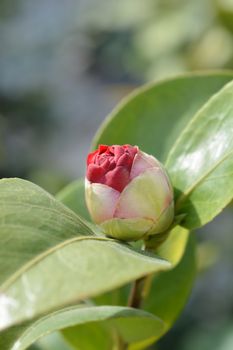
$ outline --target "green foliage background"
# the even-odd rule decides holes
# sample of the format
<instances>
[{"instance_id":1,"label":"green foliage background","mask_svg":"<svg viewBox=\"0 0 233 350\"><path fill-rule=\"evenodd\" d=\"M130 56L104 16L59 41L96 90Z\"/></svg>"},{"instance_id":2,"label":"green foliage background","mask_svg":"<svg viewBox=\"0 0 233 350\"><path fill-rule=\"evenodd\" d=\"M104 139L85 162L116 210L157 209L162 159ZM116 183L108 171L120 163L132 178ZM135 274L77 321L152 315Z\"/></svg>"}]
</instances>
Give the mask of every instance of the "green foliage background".
<instances>
[{"instance_id":1,"label":"green foliage background","mask_svg":"<svg viewBox=\"0 0 233 350\"><path fill-rule=\"evenodd\" d=\"M85 156L89 149L92 137L100 123L120 98L141 83L184 71L208 69L233 68L233 42L232 31L233 5L231 0L186 1L182 0L145 0L97 1L68 1L65 6L51 1L41 2L22 0L12 1L2 0L0 6L0 24L1 42L0 63L0 165L1 177L18 176L31 180L54 194L72 180L84 175ZM197 236L200 246L198 250L198 267L201 272L188 307L176 325L157 345L157 349L176 349L225 350L232 347L232 318L233 292L231 280L232 267L232 209L230 205L213 223L205 227ZM167 90L165 83L150 90L146 87L134 101L129 98L112 113L112 126L106 123L101 135L101 142L135 142L164 162L170 149L186 121L216 92L231 78L220 74L217 79L212 75L184 80L175 79ZM81 184L73 183L57 195L68 206L88 219L83 202L77 202L77 192L83 199L83 189ZM58 335L37 341L37 347L62 349L67 347ZM124 299L125 291L107 294L94 301L99 305L104 303L120 305ZM165 316L174 319L185 303L181 298L174 309L168 307ZM152 123L155 113L158 127L148 133L146 125ZM218 183L216 197L230 193L229 187L222 193L222 183ZM193 273L183 295L185 300L192 285ZM98 330L100 340L106 335L105 324ZM167 282L160 278L154 288L159 290ZM97 334L93 323L87 334ZM199 200L199 192L193 192L194 200ZM6 266L2 265L2 278L6 272ZM213 196L207 199L218 206ZM183 250L178 248L178 256L172 259L178 259ZM136 131L130 134L125 132L135 127ZM186 232L180 240L186 244ZM177 277L170 278L176 287ZM154 305L156 312L161 316L158 306ZM22 248L20 244L13 248L18 251ZM160 254L167 254L166 245ZM166 138L161 129L170 135ZM204 217L211 217L207 210ZM203 190L208 191L208 182ZM7 253L2 245L2 254ZM8 215L2 210L3 218ZM86 328L80 328L84 335ZM127 122L123 123L126 112ZM223 183L229 184L227 177ZM169 311L173 310L174 314L169 315Z\"/></svg>"},{"instance_id":2,"label":"green foliage background","mask_svg":"<svg viewBox=\"0 0 233 350\"><path fill-rule=\"evenodd\" d=\"M2 349L25 349L47 333L62 330L63 335L74 348L86 350L97 347L103 349L145 349L168 331L185 305L196 275L195 245L190 230L201 227L213 219L233 198L232 172L233 146L232 140L233 118L232 102L233 98L232 72L218 72L210 74L192 74L164 81L138 90L122 103L103 124L96 135L94 143L102 144L112 131L114 143L123 143L122 122L127 128L133 116L133 122L127 134L132 144L137 144L143 149L150 147L149 153L154 154L153 138L149 144L145 135L164 135L159 144L169 139L171 146L165 161L175 192L175 215L184 215L180 224L171 229L169 236L158 248L154 248L148 252L102 235L98 227L87 220L83 187L83 180L70 185L57 195L57 199L31 182L20 179L4 179L0 181L1 201L0 241L1 291L0 297L1 315L0 321L1 333L0 342ZM143 293L144 297L142 310L127 307L127 284L148 274ZM171 135L164 126L170 124L171 111L177 111L176 137L171 127ZM181 88L192 95L192 99L185 98L180 102ZM78 216L80 207L84 217ZM198 93L193 93L198 82ZM172 96L167 109L168 96ZM159 132L160 119L163 123ZM180 103L184 112L180 113ZM127 346L120 346L123 341Z\"/></svg>"}]
</instances>

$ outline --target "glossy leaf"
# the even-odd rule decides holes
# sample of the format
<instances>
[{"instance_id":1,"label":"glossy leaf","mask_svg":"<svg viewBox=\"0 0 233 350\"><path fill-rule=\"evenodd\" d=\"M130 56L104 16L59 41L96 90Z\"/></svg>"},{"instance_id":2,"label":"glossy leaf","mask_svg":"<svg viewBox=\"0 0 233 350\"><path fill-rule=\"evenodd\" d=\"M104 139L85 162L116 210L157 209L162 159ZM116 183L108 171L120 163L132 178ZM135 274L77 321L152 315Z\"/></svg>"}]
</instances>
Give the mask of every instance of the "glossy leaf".
<instances>
[{"instance_id":1,"label":"glossy leaf","mask_svg":"<svg viewBox=\"0 0 233 350\"><path fill-rule=\"evenodd\" d=\"M178 226L177 226L173 228L169 234L168 238L155 250L155 253L162 258L168 260L172 265L172 267L174 267L179 263L183 256L187 245L189 240L190 232L186 229L182 227Z\"/></svg>"},{"instance_id":2,"label":"glossy leaf","mask_svg":"<svg viewBox=\"0 0 233 350\"><path fill-rule=\"evenodd\" d=\"M221 91L212 97L187 126L176 142L169 155L166 165L171 177L173 185L176 190L176 213L186 213L183 224L188 228L192 229L202 226L214 218L233 198L233 81L224 87Z\"/></svg>"},{"instance_id":3,"label":"glossy leaf","mask_svg":"<svg viewBox=\"0 0 233 350\"><path fill-rule=\"evenodd\" d=\"M39 187L27 181L19 179L4 179L0 181L0 285L5 286L13 279L17 278L17 274L21 271L28 262L32 260L37 256L69 239L75 238L78 236L93 235L92 230L79 219L79 217L50 195Z\"/></svg>"},{"instance_id":4,"label":"glossy leaf","mask_svg":"<svg viewBox=\"0 0 233 350\"><path fill-rule=\"evenodd\" d=\"M117 306L108 306L110 307L100 306L95 308L98 311L93 318L95 322L88 323L83 326L78 326L65 330L63 333L70 342L78 348L85 350L95 349L98 348L107 350L113 348L113 345L117 343L117 337L119 336L121 340L127 343L131 343L138 342L156 335L159 336L164 330L165 326L161 320L154 316L141 310L140 310ZM107 309L107 311L113 313L110 318L105 310ZM96 338L100 340L96 344ZM101 335L101 339L99 339L100 333ZM101 312L104 310L105 314ZM101 314L101 317L97 317Z\"/></svg>"},{"instance_id":5,"label":"glossy leaf","mask_svg":"<svg viewBox=\"0 0 233 350\"><path fill-rule=\"evenodd\" d=\"M13 324L35 317L50 310L99 294L120 286L148 273L164 270L170 268L170 263L155 256L138 251L125 244L100 236L95 236L88 226L82 223L81 219L55 199L37 186L21 179L0 180L0 190L1 194L0 205L0 247L1 277L2 281L0 296L0 325L2 329Z\"/></svg>"},{"instance_id":6,"label":"glossy leaf","mask_svg":"<svg viewBox=\"0 0 233 350\"><path fill-rule=\"evenodd\" d=\"M4 345L4 339L0 340L1 350L24 350L40 338L52 332L65 329L63 334L74 344L83 350L90 349L91 344L93 349L98 348L98 339L100 339L101 349L109 349L112 344L115 340L116 331L125 342L131 343L137 340L142 340L156 334L158 335L162 333L165 326L163 322L158 318L147 312L126 307L110 306L103 306L99 307L91 306L73 306L68 308L51 313L26 327L25 328L16 342L14 342L10 348ZM91 329L98 322L100 333L96 335L91 333ZM89 329L89 336L83 338L82 330ZM103 340L103 333L106 338ZM84 323L86 328L83 328ZM104 348L102 344L106 345Z\"/></svg>"},{"instance_id":7,"label":"glossy leaf","mask_svg":"<svg viewBox=\"0 0 233 350\"><path fill-rule=\"evenodd\" d=\"M164 161L170 149L185 126L193 116L207 100L233 78L233 72L224 72L207 73L189 74L155 83L140 88L124 99L122 103L112 112L100 128L96 135L91 148L96 148L98 144L122 144L126 143L138 145L143 151L156 156L159 160Z\"/></svg>"},{"instance_id":8,"label":"glossy leaf","mask_svg":"<svg viewBox=\"0 0 233 350\"><path fill-rule=\"evenodd\" d=\"M74 350L65 340L62 335L59 331L52 333L38 340L35 345L32 346L28 349L33 350Z\"/></svg>"}]
</instances>

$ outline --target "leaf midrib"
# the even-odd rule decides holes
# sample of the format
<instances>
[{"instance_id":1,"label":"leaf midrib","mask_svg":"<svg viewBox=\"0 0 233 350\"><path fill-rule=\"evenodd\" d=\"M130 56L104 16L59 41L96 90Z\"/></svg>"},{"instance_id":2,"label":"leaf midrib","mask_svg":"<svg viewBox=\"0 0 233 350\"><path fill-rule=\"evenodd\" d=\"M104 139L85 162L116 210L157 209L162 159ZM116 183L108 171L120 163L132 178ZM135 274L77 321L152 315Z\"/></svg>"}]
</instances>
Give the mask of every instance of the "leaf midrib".
<instances>
[{"instance_id":1,"label":"leaf midrib","mask_svg":"<svg viewBox=\"0 0 233 350\"><path fill-rule=\"evenodd\" d=\"M7 202L9 203L4 202L4 207L18 207L20 204L20 207L28 208L32 209L30 208L38 209L51 212L52 213L57 214L60 216L62 216L73 223L76 224L78 223L79 225L88 230L91 232L90 228L80 219L78 215L74 213L68 208L62 208L61 207L62 211L57 210L56 208L46 207L39 205L27 203L23 203L17 204L19 203ZM1 200L0 203L1 205Z\"/></svg>"},{"instance_id":2,"label":"leaf midrib","mask_svg":"<svg viewBox=\"0 0 233 350\"><path fill-rule=\"evenodd\" d=\"M52 247L49 249L41 253L31 260L25 264L18 270L13 274L12 273L11 277L4 282L1 287L1 292L3 292L13 284L16 280L22 274L28 270L34 265L41 261L44 257L48 256L61 248L62 248L77 241L88 240L110 241L114 241L113 240L106 237L82 236L80 237L75 237L71 239L65 241Z\"/></svg>"},{"instance_id":3,"label":"leaf midrib","mask_svg":"<svg viewBox=\"0 0 233 350\"><path fill-rule=\"evenodd\" d=\"M210 174L219 166L230 156L233 154L233 150L232 150L229 152L222 158L218 161L201 176L186 190L180 196L176 201L175 207L177 211L181 206L182 202L184 202L189 195L194 191L196 187L206 179L209 174Z\"/></svg>"},{"instance_id":4,"label":"leaf midrib","mask_svg":"<svg viewBox=\"0 0 233 350\"><path fill-rule=\"evenodd\" d=\"M204 104L194 115L194 116L186 126L179 136L174 144L171 149L167 157L165 164L167 167L170 160L175 152L177 147L181 144L182 140L182 139L186 133L198 119L203 119L203 113L209 108L209 104L213 103L213 101L218 100L219 96L220 96L226 91L229 89L229 86L233 86L233 80L232 80L225 84L218 92L217 92L210 97ZM188 188L180 195L176 201L175 205L175 209L178 210L182 203L197 186L198 185L214 170L229 156L232 154L233 150L229 151L224 157L220 159Z\"/></svg>"},{"instance_id":5,"label":"leaf midrib","mask_svg":"<svg viewBox=\"0 0 233 350\"><path fill-rule=\"evenodd\" d=\"M71 306L59 311L55 311L45 316L38 320L33 323L20 334L18 339L22 341L23 340L28 337L30 337L30 333L38 326L42 323L48 320L57 316L60 317L68 312L76 311L80 311L82 312L91 310L94 314L96 310L101 310L112 309L115 311L112 315L105 317L102 316L93 320L87 322L97 322L126 318L130 317L135 319L137 318L144 319L142 318L150 319L154 321L160 322L165 330L166 323L160 318L146 311L138 309L138 310L125 306L107 306L103 305L99 306L88 306L79 304L79 305ZM55 329L53 326L51 329L42 332L37 336L32 337L33 341L37 340L47 334L53 333ZM78 324L79 325L85 324L87 321L85 320L82 322L71 322L67 324L65 328L67 327L72 327ZM56 327L56 330L64 329L64 325L63 323L62 326ZM119 316L123 310L126 314L123 316Z\"/></svg>"},{"instance_id":6,"label":"leaf midrib","mask_svg":"<svg viewBox=\"0 0 233 350\"><path fill-rule=\"evenodd\" d=\"M167 166L170 160L175 152L177 147L182 143L182 139L186 134L188 130L192 129L192 125L195 124L198 119L202 119L203 117L203 113L209 108L209 104L213 103L216 99L217 101L220 95L221 96L229 87L231 84L233 87L233 80L232 80L227 83L218 91L211 96L194 115L192 119L189 121L180 134L173 145L167 157L165 164Z\"/></svg>"}]
</instances>

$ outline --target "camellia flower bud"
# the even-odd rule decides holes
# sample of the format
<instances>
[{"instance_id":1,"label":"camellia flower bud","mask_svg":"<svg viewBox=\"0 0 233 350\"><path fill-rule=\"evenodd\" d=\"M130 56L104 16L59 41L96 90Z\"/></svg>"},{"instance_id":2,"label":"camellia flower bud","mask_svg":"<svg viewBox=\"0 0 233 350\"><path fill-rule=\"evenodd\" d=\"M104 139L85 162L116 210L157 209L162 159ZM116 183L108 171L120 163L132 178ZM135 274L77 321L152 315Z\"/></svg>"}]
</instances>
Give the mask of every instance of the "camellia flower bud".
<instances>
[{"instance_id":1,"label":"camellia flower bud","mask_svg":"<svg viewBox=\"0 0 233 350\"><path fill-rule=\"evenodd\" d=\"M105 234L111 237L127 241L131 241L141 239L146 239L152 235L164 232L172 223L174 216L173 190L168 177L162 165L156 158L141 151L137 146L125 145L121 146L117 145L110 146L100 145L98 149L87 156L87 170L85 183L86 203L91 216L94 222L100 225L103 229Z\"/></svg>"}]
</instances>

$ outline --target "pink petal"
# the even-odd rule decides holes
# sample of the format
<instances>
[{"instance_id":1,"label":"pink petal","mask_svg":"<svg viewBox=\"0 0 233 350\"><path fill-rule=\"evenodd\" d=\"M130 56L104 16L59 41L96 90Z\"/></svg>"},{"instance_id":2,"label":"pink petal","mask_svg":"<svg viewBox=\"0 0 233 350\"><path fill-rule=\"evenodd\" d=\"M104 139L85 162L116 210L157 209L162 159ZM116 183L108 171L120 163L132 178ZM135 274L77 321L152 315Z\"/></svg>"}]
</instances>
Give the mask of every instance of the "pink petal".
<instances>
[{"instance_id":1,"label":"pink petal","mask_svg":"<svg viewBox=\"0 0 233 350\"><path fill-rule=\"evenodd\" d=\"M131 159L129 154L125 153L119 157L117 161L117 166L121 166L130 167Z\"/></svg>"},{"instance_id":2,"label":"pink petal","mask_svg":"<svg viewBox=\"0 0 233 350\"><path fill-rule=\"evenodd\" d=\"M130 174L130 178L132 179L144 172L144 171L153 167L157 168L159 167L159 163L153 156L145 154L144 152L140 151L139 150L135 157L133 163Z\"/></svg>"},{"instance_id":3,"label":"pink petal","mask_svg":"<svg viewBox=\"0 0 233 350\"><path fill-rule=\"evenodd\" d=\"M85 183L86 191L86 201L88 209L92 218L95 223L100 223L109 219L113 218L113 214L115 210L117 201L119 200L120 193L114 189L103 184L95 183L91 183L86 179Z\"/></svg>"},{"instance_id":4,"label":"pink petal","mask_svg":"<svg viewBox=\"0 0 233 350\"><path fill-rule=\"evenodd\" d=\"M160 168L150 168L145 171L141 174L133 179L120 195L114 215L114 217L123 218L129 218L142 217L151 219L156 220L161 213L165 208L167 203L171 201L173 197L173 194L170 189L167 183L167 180Z\"/></svg>"}]
</instances>

